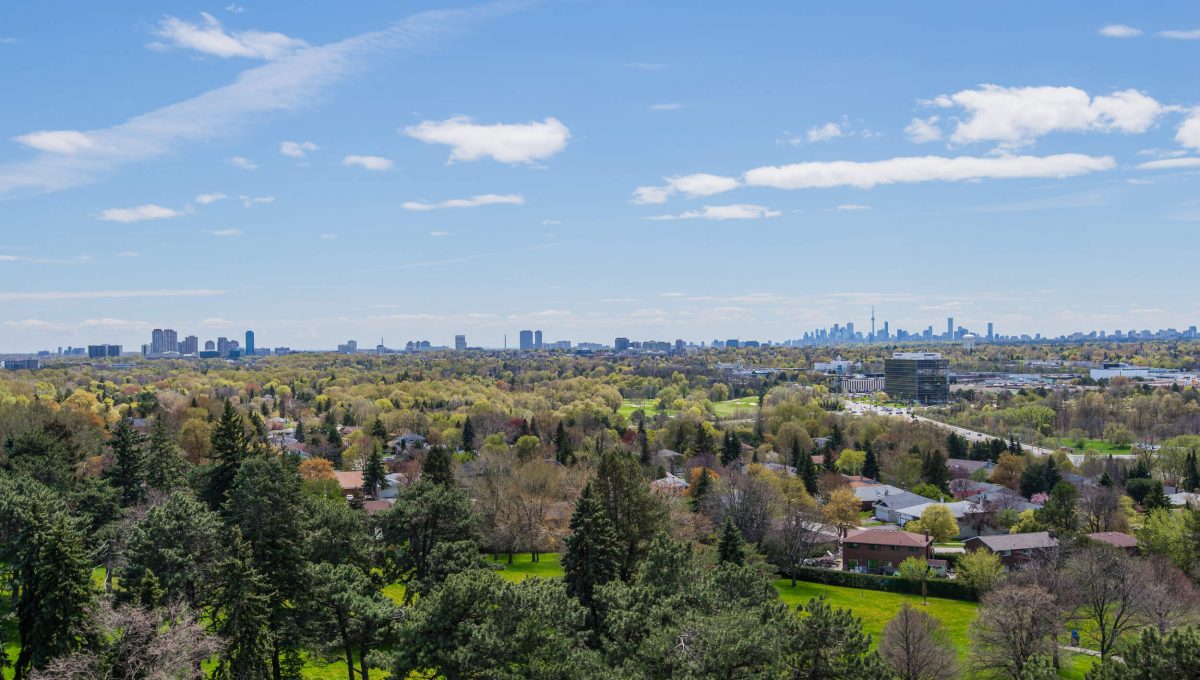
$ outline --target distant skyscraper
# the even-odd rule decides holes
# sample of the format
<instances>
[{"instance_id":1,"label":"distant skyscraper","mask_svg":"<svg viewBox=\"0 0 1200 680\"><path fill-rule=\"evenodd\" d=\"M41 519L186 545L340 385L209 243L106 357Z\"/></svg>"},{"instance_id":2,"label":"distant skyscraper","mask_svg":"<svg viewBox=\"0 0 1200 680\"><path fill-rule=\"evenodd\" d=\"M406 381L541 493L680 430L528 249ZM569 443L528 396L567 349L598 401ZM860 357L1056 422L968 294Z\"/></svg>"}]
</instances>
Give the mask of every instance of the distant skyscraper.
<instances>
[{"instance_id":1,"label":"distant skyscraper","mask_svg":"<svg viewBox=\"0 0 1200 680\"><path fill-rule=\"evenodd\" d=\"M534 335L532 330L521 330L519 334L519 349L522 351L531 351L534 347Z\"/></svg>"},{"instance_id":2,"label":"distant skyscraper","mask_svg":"<svg viewBox=\"0 0 1200 680\"><path fill-rule=\"evenodd\" d=\"M196 355L199 351L199 345L198 336L190 335L185 337L181 344L181 354L190 355Z\"/></svg>"},{"instance_id":3,"label":"distant skyscraper","mask_svg":"<svg viewBox=\"0 0 1200 680\"><path fill-rule=\"evenodd\" d=\"M245 334L245 349L244 356L255 356L255 333L251 330L247 330Z\"/></svg>"},{"instance_id":4,"label":"distant skyscraper","mask_svg":"<svg viewBox=\"0 0 1200 680\"><path fill-rule=\"evenodd\" d=\"M543 332L540 330L536 330L534 334L534 349L543 349Z\"/></svg>"},{"instance_id":5,"label":"distant skyscraper","mask_svg":"<svg viewBox=\"0 0 1200 680\"><path fill-rule=\"evenodd\" d=\"M154 329L152 332L152 341L150 347L150 353L156 355L161 355L169 353L175 353L179 351L177 334L175 330L169 329Z\"/></svg>"},{"instance_id":6,"label":"distant skyscraper","mask_svg":"<svg viewBox=\"0 0 1200 680\"><path fill-rule=\"evenodd\" d=\"M988 322L987 326L987 330L986 339L991 342L994 338L994 333L993 322Z\"/></svg>"},{"instance_id":7,"label":"distant skyscraper","mask_svg":"<svg viewBox=\"0 0 1200 680\"><path fill-rule=\"evenodd\" d=\"M204 347L205 351L216 351L215 343L211 339L205 342Z\"/></svg>"},{"instance_id":8,"label":"distant skyscraper","mask_svg":"<svg viewBox=\"0 0 1200 680\"><path fill-rule=\"evenodd\" d=\"M954 317L947 317L947 332L946 336L949 340L954 338Z\"/></svg>"},{"instance_id":9,"label":"distant skyscraper","mask_svg":"<svg viewBox=\"0 0 1200 680\"><path fill-rule=\"evenodd\" d=\"M455 335L455 349L458 351L464 351L467 347L467 343L465 335Z\"/></svg>"},{"instance_id":10,"label":"distant skyscraper","mask_svg":"<svg viewBox=\"0 0 1200 680\"><path fill-rule=\"evenodd\" d=\"M629 350L630 343L629 339L624 337L617 337L614 342L614 350L620 352ZM715 344L718 341L714 341Z\"/></svg>"},{"instance_id":11,"label":"distant skyscraper","mask_svg":"<svg viewBox=\"0 0 1200 680\"><path fill-rule=\"evenodd\" d=\"M869 339L873 342L876 338L875 319L875 315L874 308L872 305L871 310L871 315L870 319L871 325L870 337Z\"/></svg>"},{"instance_id":12,"label":"distant skyscraper","mask_svg":"<svg viewBox=\"0 0 1200 680\"><path fill-rule=\"evenodd\" d=\"M218 354L222 357L227 357L231 348L231 345L227 338L223 337L218 337L216 347Z\"/></svg>"}]
</instances>

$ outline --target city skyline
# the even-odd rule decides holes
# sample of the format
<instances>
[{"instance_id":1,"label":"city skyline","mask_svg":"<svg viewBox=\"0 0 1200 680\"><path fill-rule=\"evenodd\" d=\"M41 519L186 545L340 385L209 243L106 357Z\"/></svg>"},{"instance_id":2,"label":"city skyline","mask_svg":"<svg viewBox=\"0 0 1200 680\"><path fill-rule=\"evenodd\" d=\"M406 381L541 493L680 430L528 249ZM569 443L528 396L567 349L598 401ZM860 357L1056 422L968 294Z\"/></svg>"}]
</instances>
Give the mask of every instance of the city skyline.
<instances>
[{"instance_id":1,"label":"city skyline","mask_svg":"<svg viewBox=\"0 0 1200 680\"><path fill-rule=\"evenodd\" d=\"M520 328L542 327L555 339L747 337L784 340L841 319L869 329L870 306L894 328L922 329L952 315L968 328L1055 336L1084 329L1187 328L1200 316L1191 261L1200 213L1200 90L1178 65L1196 60L1200 8L1185 2L965 8L949 2L871 8L766 5L756 11L678 3L632 6L586 3L472 4L448 11L423 2L413 13L374 3L332 21L319 9L276 4L164 10L71 3L71 11L36 5L4 8L0 32L0 76L6 84L6 114L0 128L0 299L0 352L138 339L163 326L234 338L247 327L296 347L335 347L351 328L360 338L469 337L473 345L498 347Z\"/></svg>"}]
</instances>

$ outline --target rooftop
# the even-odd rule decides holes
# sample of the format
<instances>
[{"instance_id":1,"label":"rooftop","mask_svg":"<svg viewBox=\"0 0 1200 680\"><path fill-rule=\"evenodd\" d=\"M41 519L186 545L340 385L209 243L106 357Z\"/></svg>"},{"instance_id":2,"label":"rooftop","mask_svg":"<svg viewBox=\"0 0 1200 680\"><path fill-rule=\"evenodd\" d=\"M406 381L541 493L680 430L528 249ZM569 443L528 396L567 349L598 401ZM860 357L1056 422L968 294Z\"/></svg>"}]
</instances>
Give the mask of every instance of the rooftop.
<instances>
[{"instance_id":1,"label":"rooftop","mask_svg":"<svg viewBox=\"0 0 1200 680\"><path fill-rule=\"evenodd\" d=\"M1058 541L1046 532L1033 532L1029 533L1006 534L993 536L981 536L968 539L967 543L978 541L994 552L1013 550L1025 550L1050 548L1058 546Z\"/></svg>"},{"instance_id":2,"label":"rooftop","mask_svg":"<svg viewBox=\"0 0 1200 680\"><path fill-rule=\"evenodd\" d=\"M874 545L888 545L912 547L926 547L932 543L932 538L916 533L891 529L871 528L847 536L843 542L862 543Z\"/></svg>"}]
</instances>

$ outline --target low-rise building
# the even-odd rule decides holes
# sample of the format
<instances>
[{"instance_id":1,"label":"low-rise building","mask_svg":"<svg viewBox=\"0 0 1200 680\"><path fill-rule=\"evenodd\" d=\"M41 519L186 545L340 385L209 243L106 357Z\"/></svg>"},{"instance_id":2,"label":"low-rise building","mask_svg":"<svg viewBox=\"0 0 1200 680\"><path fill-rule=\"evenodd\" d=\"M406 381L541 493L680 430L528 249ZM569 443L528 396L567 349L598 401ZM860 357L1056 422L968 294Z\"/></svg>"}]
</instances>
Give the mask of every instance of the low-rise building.
<instances>
[{"instance_id":1,"label":"low-rise building","mask_svg":"<svg viewBox=\"0 0 1200 680\"><path fill-rule=\"evenodd\" d=\"M1110 545L1131 554L1138 554L1138 541L1136 537L1122 532L1109 531L1107 532L1097 532L1088 534L1088 538L1093 541Z\"/></svg>"},{"instance_id":2,"label":"low-rise building","mask_svg":"<svg viewBox=\"0 0 1200 680\"><path fill-rule=\"evenodd\" d=\"M932 538L919 534L898 530L872 528L851 533L841 540L843 570L876 573L893 573L901 562L910 557L932 559Z\"/></svg>"},{"instance_id":3,"label":"low-rise building","mask_svg":"<svg viewBox=\"0 0 1200 680\"><path fill-rule=\"evenodd\" d=\"M876 501L874 507L876 520L895 524L899 523L898 511L906 508L925 503L931 503L936 501L910 492L904 491L898 494L890 494Z\"/></svg>"},{"instance_id":4,"label":"low-rise building","mask_svg":"<svg viewBox=\"0 0 1200 680\"><path fill-rule=\"evenodd\" d=\"M1058 541L1047 532L1031 532L1029 533L1005 534L990 536L980 536L967 539L963 544L968 551L985 550L997 555L1006 570L1017 568L1048 553L1059 546Z\"/></svg>"}]
</instances>

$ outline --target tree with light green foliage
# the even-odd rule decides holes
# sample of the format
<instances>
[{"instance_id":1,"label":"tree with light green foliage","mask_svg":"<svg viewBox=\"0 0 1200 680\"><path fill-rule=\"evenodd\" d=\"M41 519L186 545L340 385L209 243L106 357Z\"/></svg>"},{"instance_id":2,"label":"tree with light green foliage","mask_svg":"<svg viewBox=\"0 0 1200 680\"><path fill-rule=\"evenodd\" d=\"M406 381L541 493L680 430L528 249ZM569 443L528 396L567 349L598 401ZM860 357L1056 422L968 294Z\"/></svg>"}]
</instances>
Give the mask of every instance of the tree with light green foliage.
<instances>
[{"instance_id":1,"label":"tree with light green foliage","mask_svg":"<svg viewBox=\"0 0 1200 680\"><path fill-rule=\"evenodd\" d=\"M932 575L932 569L925 558L912 556L905 559L898 566L898 570L900 578L911 581L920 583L922 599L922 604L927 604L927 584Z\"/></svg>"},{"instance_id":2,"label":"tree with light green foliage","mask_svg":"<svg viewBox=\"0 0 1200 680\"><path fill-rule=\"evenodd\" d=\"M853 449L844 449L840 453L836 461L836 465L839 472L846 475L855 476L861 474L866 457L865 452Z\"/></svg>"},{"instance_id":3,"label":"tree with light green foliage","mask_svg":"<svg viewBox=\"0 0 1200 680\"><path fill-rule=\"evenodd\" d=\"M1004 567L998 555L987 550L973 550L967 552L958 558L955 569L957 580L973 588L977 593L981 595L991 590L1000 580L1004 574Z\"/></svg>"},{"instance_id":4,"label":"tree with light green foliage","mask_svg":"<svg viewBox=\"0 0 1200 680\"><path fill-rule=\"evenodd\" d=\"M928 535L936 542L947 542L958 536L960 529L951 511L944 505L929 505L922 513L921 517L906 524L904 530Z\"/></svg>"}]
</instances>

